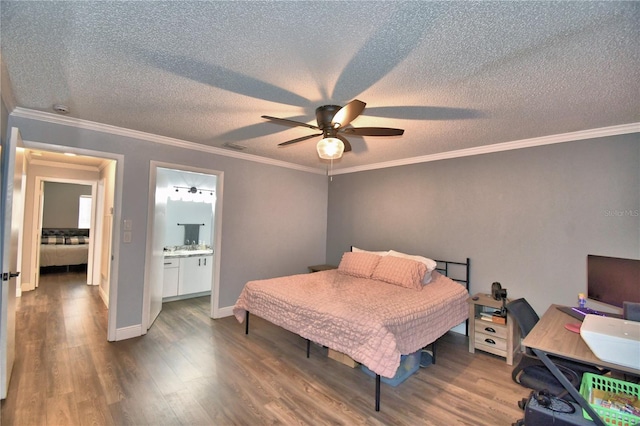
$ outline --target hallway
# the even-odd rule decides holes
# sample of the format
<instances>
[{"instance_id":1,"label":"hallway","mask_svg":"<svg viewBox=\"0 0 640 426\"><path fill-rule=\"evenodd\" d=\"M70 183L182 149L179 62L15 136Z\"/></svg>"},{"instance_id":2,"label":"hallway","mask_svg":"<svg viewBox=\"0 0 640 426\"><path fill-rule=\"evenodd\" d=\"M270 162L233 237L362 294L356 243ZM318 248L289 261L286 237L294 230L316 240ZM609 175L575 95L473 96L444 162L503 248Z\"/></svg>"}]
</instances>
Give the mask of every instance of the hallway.
<instances>
[{"instance_id":1,"label":"hallway","mask_svg":"<svg viewBox=\"0 0 640 426\"><path fill-rule=\"evenodd\" d=\"M108 353L110 346L106 339L107 310L98 294L98 287L86 286L86 272L42 274L38 290L23 293L17 301L16 316L16 359L7 398L2 405L2 424L63 424L78 423L78 411L90 414L92 407L97 408L102 394L100 375L105 372L95 354Z\"/></svg>"}]
</instances>

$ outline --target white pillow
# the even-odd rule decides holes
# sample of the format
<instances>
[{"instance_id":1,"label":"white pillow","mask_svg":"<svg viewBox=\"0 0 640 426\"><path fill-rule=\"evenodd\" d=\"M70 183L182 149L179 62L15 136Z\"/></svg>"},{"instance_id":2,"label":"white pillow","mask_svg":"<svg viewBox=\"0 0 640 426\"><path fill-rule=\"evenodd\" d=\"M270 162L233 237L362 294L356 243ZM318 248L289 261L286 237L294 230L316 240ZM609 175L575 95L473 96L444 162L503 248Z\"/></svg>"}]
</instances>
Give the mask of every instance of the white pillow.
<instances>
[{"instance_id":1,"label":"white pillow","mask_svg":"<svg viewBox=\"0 0 640 426\"><path fill-rule=\"evenodd\" d=\"M351 246L351 251L354 252L362 252L374 254L381 256L385 256L390 253L388 252L390 251L369 251L358 248L354 246Z\"/></svg>"},{"instance_id":2,"label":"white pillow","mask_svg":"<svg viewBox=\"0 0 640 426\"><path fill-rule=\"evenodd\" d=\"M437 266L437 261L424 257L415 255L411 255L399 252L392 250L391 249L388 253L389 256L393 256L398 257L405 258L417 261L422 263L426 265L427 270L423 278L422 283L425 284L429 283L431 280L431 273Z\"/></svg>"}]
</instances>

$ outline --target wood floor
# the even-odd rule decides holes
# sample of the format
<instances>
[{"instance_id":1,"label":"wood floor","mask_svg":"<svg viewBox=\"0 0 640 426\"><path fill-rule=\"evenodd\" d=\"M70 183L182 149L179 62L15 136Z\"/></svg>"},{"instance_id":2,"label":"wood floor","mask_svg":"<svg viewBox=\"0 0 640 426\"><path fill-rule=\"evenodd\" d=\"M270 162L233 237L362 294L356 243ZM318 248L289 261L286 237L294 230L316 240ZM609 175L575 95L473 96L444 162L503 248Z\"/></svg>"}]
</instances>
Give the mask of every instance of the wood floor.
<instances>
[{"instance_id":1,"label":"wood floor","mask_svg":"<svg viewBox=\"0 0 640 426\"><path fill-rule=\"evenodd\" d=\"M208 317L209 297L167 303L147 336L113 343L106 342L107 312L95 288L83 284L84 274L43 274L38 290L25 293L18 303L16 361L8 395L1 407L1 425L258 425L262 424L427 425L508 425L523 416L516 403L530 392L510 381L510 367L501 359L485 353L469 354L466 337L453 333L446 334L439 343L437 364L421 369L397 388L382 383L381 412L374 411L374 380L357 368L353 369L328 358L326 349L312 344L310 359L305 356L306 342L301 338L252 315L249 336L244 335L244 327L233 318L212 320Z\"/></svg>"}]
</instances>

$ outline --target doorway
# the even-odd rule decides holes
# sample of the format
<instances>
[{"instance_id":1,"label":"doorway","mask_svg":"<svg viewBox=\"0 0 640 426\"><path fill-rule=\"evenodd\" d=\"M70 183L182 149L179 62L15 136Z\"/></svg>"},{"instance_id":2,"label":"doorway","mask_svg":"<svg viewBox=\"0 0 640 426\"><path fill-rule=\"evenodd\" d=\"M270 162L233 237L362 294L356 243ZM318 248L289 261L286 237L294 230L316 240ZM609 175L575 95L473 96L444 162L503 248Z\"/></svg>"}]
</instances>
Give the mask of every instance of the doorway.
<instances>
[{"instance_id":1,"label":"doorway","mask_svg":"<svg viewBox=\"0 0 640 426\"><path fill-rule=\"evenodd\" d=\"M144 330L149 329L162 309L163 298L167 301L165 287L172 280L181 281L180 277L184 277L184 282L190 284L202 280L205 286L178 291L177 298L184 298L207 294L211 295L210 317L217 318L219 290L223 172L181 165L151 161L150 176L148 219L143 320ZM183 257L181 253L168 252L176 249L189 251Z\"/></svg>"},{"instance_id":2,"label":"doorway","mask_svg":"<svg viewBox=\"0 0 640 426\"><path fill-rule=\"evenodd\" d=\"M31 240L31 259L33 259L29 283L25 283L25 291L33 290L39 287L40 275L42 271L79 271L86 267L86 285L99 284L99 269L95 269L96 247L102 247L102 234L96 232L97 192L98 180L87 180L65 179L43 176L35 176L35 187L33 193L33 223L37 225Z\"/></svg>"},{"instance_id":3,"label":"doorway","mask_svg":"<svg viewBox=\"0 0 640 426\"><path fill-rule=\"evenodd\" d=\"M28 164L26 172L27 184L25 205L24 242L22 269L27 288L35 288L35 275L39 271L38 254L40 246L41 210L40 189L44 182L51 181L61 183L87 184L91 186L91 235L89 239L93 252L87 264L87 283L98 286L98 293L108 310L107 340L116 341L117 300L114 296L117 291L118 258L112 255L112 249L119 245L118 225L115 219L120 214L122 175L122 168L117 166L124 160L121 155L26 141L25 147Z\"/></svg>"}]
</instances>

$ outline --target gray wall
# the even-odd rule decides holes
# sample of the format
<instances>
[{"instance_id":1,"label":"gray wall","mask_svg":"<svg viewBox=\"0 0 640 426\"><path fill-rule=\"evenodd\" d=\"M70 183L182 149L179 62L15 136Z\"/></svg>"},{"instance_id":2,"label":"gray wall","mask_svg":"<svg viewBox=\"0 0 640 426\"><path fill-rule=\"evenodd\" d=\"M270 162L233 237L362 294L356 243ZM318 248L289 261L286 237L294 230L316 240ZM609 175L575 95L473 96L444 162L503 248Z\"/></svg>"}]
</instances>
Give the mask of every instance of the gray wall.
<instances>
[{"instance_id":1,"label":"gray wall","mask_svg":"<svg viewBox=\"0 0 640 426\"><path fill-rule=\"evenodd\" d=\"M113 247L119 262L116 327L121 328L140 324L142 315L150 161L156 161L224 171L223 209L222 214L220 282L220 308L232 306L246 282L255 279L306 272L306 265L324 263L326 254L327 180L325 176L269 165L149 142L137 139L11 116L10 125L19 127L25 141L30 141L69 146L124 155L124 161L118 164L123 170L121 217L114 220L131 219L133 224L132 242Z\"/></svg>"},{"instance_id":2,"label":"gray wall","mask_svg":"<svg viewBox=\"0 0 640 426\"><path fill-rule=\"evenodd\" d=\"M640 259L640 142L637 134L591 140L574 142L335 176L329 186L327 261L336 264L350 245L373 250L394 249L441 259L460 260L470 256L472 263L471 292L489 291L492 281L500 281L512 298L526 297L540 314L552 303L571 304L576 303L577 293L586 291L586 256L595 254Z\"/></svg>"},{"instance_id":3,"label":"gray wall","mask_svg":"<svg viewBox=\"0 0 640 426\"><path fill-rule=\"evenodd\" d=\"M91 195L91 186L54 182L44 182L44 189L43 222L43 228L77 228L78 224L79 204L79 199L81 195Z\"/></svg>"}]
</instances>

